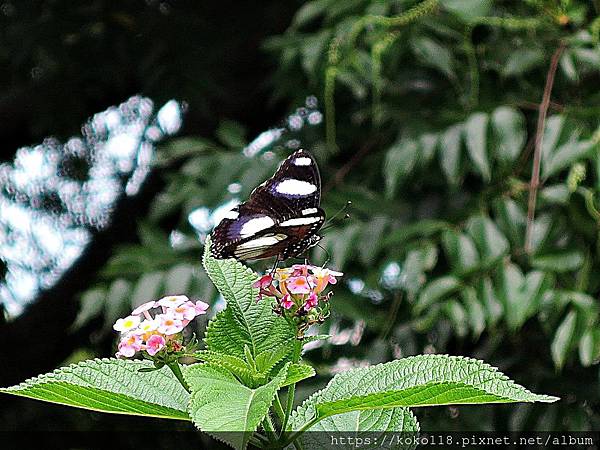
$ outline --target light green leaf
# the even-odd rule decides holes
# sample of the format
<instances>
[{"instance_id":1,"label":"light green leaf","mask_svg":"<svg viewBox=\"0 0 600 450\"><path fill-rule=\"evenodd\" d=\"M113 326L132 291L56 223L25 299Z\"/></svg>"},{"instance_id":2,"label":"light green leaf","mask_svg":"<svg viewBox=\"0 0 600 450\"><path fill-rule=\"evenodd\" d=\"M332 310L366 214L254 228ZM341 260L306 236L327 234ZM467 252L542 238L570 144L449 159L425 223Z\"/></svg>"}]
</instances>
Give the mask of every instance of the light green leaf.
<instances>
[{"instance_id":1,"label":"light green leaf","mask_svg":"<svg viewBox=\"0 0 600 450\"><path fill-rule=\"evenodd\" d=\"M465 135L466 147L470 157L476 169L481 175L485 181L491 180L491 170L487 147L487 130L489 118L487 114L483 113L476 113L471 115L465 124Z\"/></svg>"},{"instance_id":2,"label":"light green leaf","mask_svg":"<svg viewBox=\"0 0 600 450\"><path fill-rule=\"evenodd\" d=\"M494 262L506 254L509 248L509 243L493 221L489 217L482 215L471 217L466 227L473 238L481 256L486 265Z\"/></svg>"},{"instance_id":3,"label":"light green leaf","mask_svg":"<svg viewBox=\"0 0 600 450\"><path fill-rule=\"evenodd\" d=\"M447 257L453 272L460 275L468 272L477 267L479 263L479 256L474 242L468 235L451 230L447 230L442 235L442 243Z\"/></svg>"},{"instance_id":4,"label":"light green leaf","mask_svg":"<svg viewBox=\"0 0 600 450\"><path fill-rule=\"evenodd\" d=\"M498 146L496 154L501 161L509 163L515 160L519 155L526 139L526 125L524 116L521 112L511 107L503 106L496 109L492 115L492 125Z\"/></svg>"},{"instance_id":5,"label":"light green leaf","mask_svg":"<svg viewBox=\"0 0 600 450\"><path fill-rule=\"evenodd\" d=\"M160 271L154 271L156 272L145 273L137 282L131 294L131 306L136 307L146 302L154 300L158 298L160 294L160 287L163 281L164 273ZM180 292L173 292L173 294L177 294Z\"/></svg>"},{"instance_id":6,"label":"light green leaf","mask_svg":"<svg viewBox=\"0 0 600 450\"><path fill-rule=\"evenodd\" d=\"M584 259L583 254L577 250L572 250L559 253L536 256L531 260L531 265L535 268L552 272L565 272L577 270L582 266Z\"/></svg>"},{"instance_id":7,"label":"light green leaf","mask_svg":"<svg viewBox=\"0 0 600 450\"><path fill-rule=\"evenodd\" d=\"M407 138L401 138L388 149L386 153L383 170L384 179L386 184L386 197L393 198L397 190L397 188L412 171L419 155L419 145L415 140Z\"/></svg>"},{"instance_id":8,"label":"light green leaf","mask_svg":"<svg viewBox=\"0 0 600 450\"><path fill-rule=\"evenodd\" d=\"M500 288L499 296L504 306L505 314L505 318L510 329L514 331L523 325L527 319L531 317L538 309L541 297L548 287L548 281L547 277L543 272L537 271L533 271L524 276L518 267L511 263L504 266L501 273Z\"/></svg>"},{"instance_id":9,"label":"light green leaf","mask_svg":"<svg viewBox=\"0 0 600 450\"><path fill-rule=\"evenodd\" d=\"M492 6L492 0L446 0L440 4L445 9L455 14L462 20L465 22L469 22L475 18L488 15Z\"/></svg>"},{"instance_id":10,"label":"light green leaf","mask_svg":"<svg viewBox=\"0 0 600 450\"><path fill-rule=\"evenodd\" d=\"M446 75L449 79L455 79L456 77L454 66L455 61L451 52L444 46L429 37L422 36L414 39L411 44L415 55L427 66L437 69Z\"/></svg>"},{"instance_id":11,"label":"light green leaf","mask_svg":"<svg viewBox=\"0 0 600 450\"><path fill-rule=\"evenodd\" d=\"M170 269L166 275L164 290L165 294L183 293L187 292L192 281L194 271L194 267L190 264L178 264Z\"/></svg>"},{"instance_id":12,"label":"light green leaf","mask_svg":"<svg viewBox=\"0 0 600 450\"><path fill-rule=\"evenodd\" d=\"M478 291L485 310L486 320L489 325L493 327L499 321L503 314L503 307L496 295L491 279L485 276L481 281L478 287Z\"/></svg>"},{"instance_id":13,"label":"light green leaf","mask_svg":"<svg viewBox=\"0 0 600 450\"><path fill-rule=\"evenodd\" d=\"M507 77L521 75L533 69L544 61L544 54L542 50L533 48L518 48L512 52L507 60L501 74Z\"/></svg>"},{"instance_id":14,"label":"light green leaf","mask_svg":"<svg viewBox=\"0 0 600 450\"><path fill-rule=\"evenodd\" d=\"M440 151L439 152L440 163L442 170L451 184L457 184L459 180L461 155L461 146L462 124L457 124L445 130L442 135L439 147Z\"/></svg>"},{"instance_id":15,"label":"light green leaf","mask_svg":"<svg viewBox=\"0 0 600 450\"><path fill-rule=\"evenodd\" d=\"M437 301L442 299L452 293L456 291L461 287L461 283L456 277L450 276L447 276L438 278L428 283L419 296L414 308L415 313L418 314L422 312Z\"/></svg>"},{"instance_id":16,"label":"light green leaf","mask_svg":"<svg viewBox=\"0 0 600 450\"><path fill-rule=\"evenodd\" d=\"M502 198L497 201L495 205L495 210L498 224L504 233L510 240L514 246L522 246L525 232L526 218L526 214L519 205L513 200L509 198Z\"/></svg>"},{"instance_id":17,"label":"light green leaf","mask_svg":"<svg viewBox=\"0 0 600 450\"><path fill-rule=\"evenodd\" d=\"M467 314L464 307L456 299L452 298L444 302L443 309L446 315L450 320L454 332L457 336L461 338L466 336L468 332Z\"/></svg>"},{"instance_id":18,"label":"light green leaf","mask_svg":"<svg viewBox=\"0 0 600 450\"><path fill-rule=\"evenodd\" d=\"M246 385L250 387L255 387L265 383L267 380L265 374L260 374L243 359L232 355L226 355L205 350L196 353L194 356L200 360L226 369L238 378Z\"/></svg>"},{"instance_id":19,"label":"light green leaf","mask_svg":"<svg viewBox=\"0 0 600 450\"><path fill-rule=\"evenodd\" d=\"M189 396L167 367L149 372L139 372L143 368L154 368L153 364L147 361L112 359L94 359L58 369L53 372L30 379L18 385L0 389L4 393L102 412L188 420L187 407Z\"/></svg>"},{"instance_id":20,"label":"light green leaf","mask_svg":"<svg viewBox=\"0 0 600 450\"><path fill-rule=\"evenodd\" d=\"M205 337L208 350L223 354L227 354L245 359L244 347L248 346L254 358L261 353L291 342L295 339L295 331L291 325L281 317L276 315L272 311L272 299L264 298L257 302L258 289L251 286L258 279L258 275L234 259L215 259L210 254L210 237L206 241L203 262L208 275L227 302L227 308L219 313L208 325Z\"/></svg>"},{"instance_id":21,"label":"light green leaf","mask_svg":"<svg viewBox=\"0 0 600 450\"><path fill-rule=\"evenodd\" d=\"M527 402L555 402L557 397L535 394L515 383L496 369L478 360L462 357L443 355L420 355L370 367L351 370L336 375L325 388L308 399L293 413L291 422L293 429L298 429L307 422L349 412L390 408L458 404Z\"/></svg>"},{"instance_id":22,"label":"light green leaf","mask_svg":"<svg viewBox=\"0 0 600 450\"><path fill-rule=\"evenodd\" d=\"M277 391L286 378L287 366L274 378L269 383L254 389L245 386L228 371L220 367L208 364L196 364L184 367L183 374L192 392L189 404L189 411L191 419L198 428L227 443L238 449L245 449L250 437L267 414Z\"/></svg>"},{"instance_id":23,"label":"light green leaf","mask_svg":"<svg viewBox=\"0 0 600 450\"><path fill-rule=\"evenodd\" d=\"M563 169L580 159L586 157L590 151L595 147L592 141L585 140L583 141L570 141L562 145L555 150L549 158L547 163L543 165L542 175L544 178L548 178Z\"/></svg>"},{"instance_id":24,"label":"light green leaf","mask_svg":"<svg viewBox=\"0 0 600 450\"><path fill-rule=\"evenodd\" d=\"M554 150L557 146L561 136L562 135L565 122L565 117L561 115L553 115L548 117L545 123L542 146L542 168L548 166L552 157Z\"/></svg>"},{"instance_id":25,"label":"light green leaf","mask_svg":"<svg viewBox=\"0 0 600 450\"><path fill-rule=\"evenodd\" d=\"M559 326L553 339L551 346L551 350L552 358L557 368L562 368L573 347L577 322L577 314L575 310L571 310Z\"/></svg>"},{"instance_id":26,"label":"light green leaf","mask_svg":"<svg viewBox=\"0 0 600 450\"><path fill-rule=\"evenodd\" d=\"M462 299L465 306L468 321L473 332L473 336L476 340L485 329L486 322L485 317L485 312L477 297L476 291L471 286L462 291Z\"/></svg>"}]
</instances>

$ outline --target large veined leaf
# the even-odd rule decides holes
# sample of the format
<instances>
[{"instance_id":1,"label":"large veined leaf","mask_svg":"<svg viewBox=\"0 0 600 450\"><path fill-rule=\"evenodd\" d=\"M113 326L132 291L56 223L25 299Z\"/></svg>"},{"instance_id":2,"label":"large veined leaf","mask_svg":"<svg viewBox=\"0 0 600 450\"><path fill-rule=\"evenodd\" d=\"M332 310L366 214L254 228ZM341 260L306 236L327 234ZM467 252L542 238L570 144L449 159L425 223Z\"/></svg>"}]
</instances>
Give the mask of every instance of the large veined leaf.
<instances>
[{"instance_id":1,"label":"large veined leaf","mask_svg":"<svg viewBox=\"0 0 600 450\"><path fill-rule=\"evenodd\" d=\"M0 389L4 393L102 412L190 420L187 412L188 394L167 367L149 372L139 372L143 368L150 368L154 365L147 361L111 359L95 359L68 366L26 381L18 385Z\"/></svg>"},{"instance_id":2,"label":"large veined leaf","mask_svg":"<svg viewBox=\"0 0 600 450\"><path fill-rule=\"evenodd\" d=\"M325 388L308 399L294 412L291 423L294 429L299 429L309 422L315 422L335 415L368 410L379 410L389 408L460 404L527 402L555 402L557 397L535 394L515 383L495 368L478 360L456 356L440 355L420 355L370 367L352 370L336 375Z\"/></svg>"},{"instance_id":3,"label":"large veined leaf","mask_svg":"<svg viewBox=\"0 0 600 450\"><path fill-rule=\"evenodd\" d=\"M196 364L184 367L183 374L192 391L189 407L190 416L195 425L201 430L209 433L219 439L228 443L237 449L245 449L250 437L267 414L277 391L285 381L288 369L288 364L268 383L255 389L250 388L244 385L229 372L221 367L208 364Z\"/></svg>"},{"instance_id":4,"label":"large veined leaf","mask_svg":"<svg viewBox=\"0 0 600 450\"><path fill-rule=\"evenodd\" d=\"M275 348L291 342L295 339L295 332L291 325L282 318L272 313L272 302L268 298L257 302L258 289L252 287L252 283L258 278L257 274L234 259L214 259L210 253L210 238L206 242L203 263L209 277L223 296L227 303L227 308L219 313L208 325L205 337L205 341L209 351L245 358L244 348L248 347L254 357L262 353L271 351ZM291 350L291 344L284 347ZM278 361L269 361L273 365ZM286 356L282 354L280 359Z\"/></svg>"}]
</instances>

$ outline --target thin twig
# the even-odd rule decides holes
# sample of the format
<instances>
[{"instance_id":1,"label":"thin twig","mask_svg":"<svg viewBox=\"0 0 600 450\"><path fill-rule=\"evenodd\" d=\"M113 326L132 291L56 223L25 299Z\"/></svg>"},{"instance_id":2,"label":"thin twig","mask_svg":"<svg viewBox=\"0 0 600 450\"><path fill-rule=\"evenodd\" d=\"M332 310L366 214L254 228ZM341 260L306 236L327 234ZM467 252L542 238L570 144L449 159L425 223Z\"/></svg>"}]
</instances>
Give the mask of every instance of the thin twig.
<instances>
[{"instance_id":1,"label":"thin twig","mask_svg":"<svg viewBox=\"0 0 600 450\"><path fill-rule=\"evenodd\" d=\"M347 162L339 169L336 172L329 183L323 188L323 193L326 193L334 187L342 183L345 177L348 173L352 169L371 151L375 144L372 140L368 141L353 155L351 159Z\"/></svg>"},{"instance_id":2,"label":"thin twig","mask_svg":"<svg viewBox=\"0 0 600 450\"><path fill-rule=\"evenodd\" d=\"M552 56L546 79L542 100L539 106L539 111L535 139L534 156L528 203L527 223L525 241L525 249L526 253L530 253L536 202L537 196L537 192L540 181L540 167L541 155L546 116L550 103L551 93L559 60L565 48L565 43L562 41Z\"/></svg>"}]
</instances>

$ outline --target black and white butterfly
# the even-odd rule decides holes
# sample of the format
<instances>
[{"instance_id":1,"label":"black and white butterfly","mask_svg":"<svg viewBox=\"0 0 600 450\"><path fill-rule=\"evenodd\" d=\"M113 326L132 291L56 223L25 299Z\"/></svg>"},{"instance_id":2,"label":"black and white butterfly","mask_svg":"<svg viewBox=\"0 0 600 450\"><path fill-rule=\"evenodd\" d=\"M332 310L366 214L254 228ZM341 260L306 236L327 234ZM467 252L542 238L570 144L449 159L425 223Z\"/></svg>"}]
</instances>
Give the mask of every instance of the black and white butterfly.
<instances>
[{"instance_id":1,"label":"black and white butterfly","mask_svg":"<svg viewBox=\"0 0 600 450\"><path fill-rule=\"evenodd\" d=\"M295 152L284 160L272 177L253 190L248 200L228 212L223 220L216 226L211 235L211 247L214 258L235 258L239 260L258 259L273 257L282 260L299 255L318 243L321 238L317 233L325 221L325 213L320 207L321 182L318 168L314 159L310 153L302 149Z\"/></svg>"}]
</instances>

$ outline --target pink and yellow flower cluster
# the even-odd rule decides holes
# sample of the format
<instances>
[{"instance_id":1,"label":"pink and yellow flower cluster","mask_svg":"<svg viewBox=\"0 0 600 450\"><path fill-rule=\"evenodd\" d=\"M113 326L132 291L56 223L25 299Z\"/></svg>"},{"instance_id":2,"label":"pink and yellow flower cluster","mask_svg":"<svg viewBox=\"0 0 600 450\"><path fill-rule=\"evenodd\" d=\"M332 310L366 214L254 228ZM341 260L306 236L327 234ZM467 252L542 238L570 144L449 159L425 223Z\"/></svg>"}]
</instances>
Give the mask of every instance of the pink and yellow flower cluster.
<instances>
[{"instance_id":1,"label":"pink and yellow flower cluster","mask_svg":"<svg viewBox=\"0 0 600 450\"><path fill-rule=\"evenodd\" d=\"M192 302L185 295L167 296L157 301L148 302L136 307L128 317L118 319L113 326L114 330L119 331L121 336L116 357L133 357L137 351L145 351L148 355L154 356L163 349L177 351L182 349L180 332L197 316L205 314L210 305L201 301Z\"/></svg>"},{"instance_id":2,"label":"pink and yellow flower cluster","mask_svg":"<svg viewBox=\"0 0 600 450\"><path fill-rule=\"evenodd\" d=\"M263 297L274 297L276 301L275 312L283 316L302 318L306 325L322 321L326 316L327 312L322 311L319 307L320 302L327 303L329 295L324 293L328 285L337 283L337 277L341 277L343 273L320 267L304 264L296 264L288 268L277 269L273 274L264 275L252 285L259 288L259 301Z\"/></svg>"}]
</instances>

